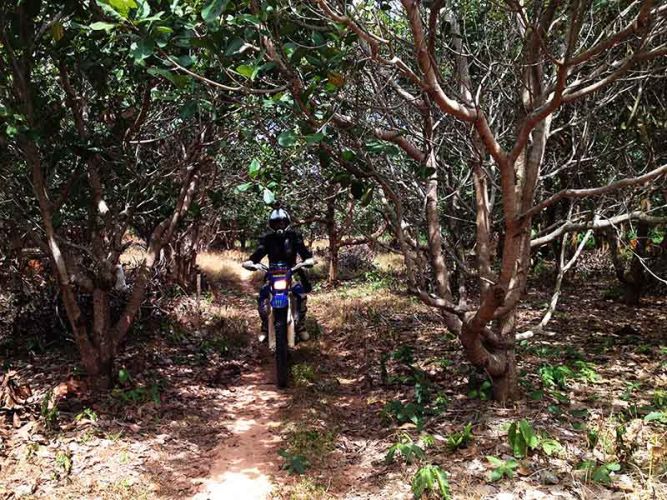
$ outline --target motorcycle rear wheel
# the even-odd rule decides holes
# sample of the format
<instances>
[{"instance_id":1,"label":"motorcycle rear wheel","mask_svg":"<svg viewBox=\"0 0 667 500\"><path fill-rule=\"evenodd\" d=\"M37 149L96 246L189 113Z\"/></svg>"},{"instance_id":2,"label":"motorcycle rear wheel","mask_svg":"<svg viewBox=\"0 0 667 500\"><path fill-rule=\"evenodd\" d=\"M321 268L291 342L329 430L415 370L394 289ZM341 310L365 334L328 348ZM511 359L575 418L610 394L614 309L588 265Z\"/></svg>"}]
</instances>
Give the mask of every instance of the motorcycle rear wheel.
<instances>
[{"instance_id":1,"label":"motorcycle rear wheel","mask_svg":"<svg viewBox=\"0 0 667 500\"><path fill-rule=\"evenodd\" d=\"M277 385L280 388L285 388L288 384L289 371L288 360L287 323L287 309L279 309L274 311L275 330L276 340L276 348L275 352Z\"/></svg>"}]
</instances>

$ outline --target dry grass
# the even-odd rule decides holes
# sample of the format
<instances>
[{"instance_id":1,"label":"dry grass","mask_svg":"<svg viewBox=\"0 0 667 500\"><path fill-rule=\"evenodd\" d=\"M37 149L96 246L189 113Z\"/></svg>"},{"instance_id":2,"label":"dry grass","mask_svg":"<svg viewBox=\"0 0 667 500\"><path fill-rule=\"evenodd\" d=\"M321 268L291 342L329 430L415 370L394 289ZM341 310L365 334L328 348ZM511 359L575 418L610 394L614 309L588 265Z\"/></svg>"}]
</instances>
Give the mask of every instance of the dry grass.
<instances>
[{"instance_id":1,"label":"dry grass","mask_svg":"<svg viewBox=\"0 0 667 500\"><path fill-rule=\"evenodd\" d=\"M332 330L358 330L365 327L372 328L379 326L386 326L390 316L403 315L410 315L420 313L430 313L429 309L408 297L398 296L392 291L385 289L376 290L371 292L367 287L359 286L353 289L340 288L315 295L310 300L319 317L326 318L326 327Z\"/></svg>"},{"instance_id":2,"label":"dry grass","mask_svg":"<svg viewBox=\"0 0 667 500\"><path fill-rule=\"evenodd\" d=\"M197 256L197 264L202 271L207 277L211 283L221 287L236 287L241 283L248 283L254 286L259 286L263 281L263 274L247 270L241 267L241 263L247 260L247 254L239 250L228 250L216 252L206 252L202 253Z\"/></svg>"},{"instance_id":3,"label":"dry grass","mask_svg":"<svg viewBox=\"0 0 667 500\"><path fill-rule=\"evenodd\" d=\"M325 252L328 248L328 240L326 239L317 239L312 243L311 250L314 252Z\"/></svg>"},{"instance_id":4,"label":"dry grass","mask_svg":"<svg viewBox=\"0 0 667 500\"><path fill-rule=\"evenodd\" d=\"M145 248L138 244L134 244L127 248L120 257L120 261L123 266L131 268L137 267L145 259L146 253Z\"/></svg>"},{"instance_id":5,"label":"dry grass","mask_svg":"<svg viewBox=\"0 0 667 500\"><path fill-rule=\"evenodd\" d=\"M389 273L402 273L405 267L403 255L390 252L386 252L382 253L378 253L372 262L377 266L379 270Z\"/></svg>"}]
</instances>

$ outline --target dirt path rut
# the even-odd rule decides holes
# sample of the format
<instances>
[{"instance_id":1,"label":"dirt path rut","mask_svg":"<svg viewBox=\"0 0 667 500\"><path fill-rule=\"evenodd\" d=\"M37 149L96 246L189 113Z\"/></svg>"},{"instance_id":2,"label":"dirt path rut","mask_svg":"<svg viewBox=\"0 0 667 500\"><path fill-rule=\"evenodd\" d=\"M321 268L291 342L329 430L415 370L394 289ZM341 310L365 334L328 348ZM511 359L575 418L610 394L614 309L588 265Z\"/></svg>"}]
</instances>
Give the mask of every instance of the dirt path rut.
<instances>
[{"instance_id":1,"label":"dirt path rut","mask_svg":"<svg viewBox=\"0 0 667 500\"><path fill-rule=\"evenodd\" d=\"M278 426L280 421L278 413L287 403L287 397L275 388L270 363L265 363L254 371L243 375L241 381L230 394L228 410L229 416L226 424L232 435L218 447L215 460L208 477L203 483L202 490L193 498L197 500L212 499L257 500L270 498L273 489L272 476L278 471L279 463L278 449L280 442Z\"/></svg>"}]
</instances>

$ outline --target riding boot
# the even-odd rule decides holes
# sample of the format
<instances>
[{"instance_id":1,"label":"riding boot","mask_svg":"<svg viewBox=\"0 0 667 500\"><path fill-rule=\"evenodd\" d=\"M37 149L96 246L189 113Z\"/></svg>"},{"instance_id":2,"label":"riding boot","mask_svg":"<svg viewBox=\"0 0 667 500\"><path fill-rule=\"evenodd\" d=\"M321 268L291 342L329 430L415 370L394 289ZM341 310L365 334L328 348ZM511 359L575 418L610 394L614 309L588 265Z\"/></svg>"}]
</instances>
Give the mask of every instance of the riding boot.
<instances>
[{"instance_id":1,"label":"riding boot","mask_svg":"<svg viewBox=\"0 0 667 500\"><path fill-rule=\"evenodd\" d=\"M302 295L304 296L300 296L299 305L299 311L298 320L296 326L296 331L301 339L302 340L308 340L310 337L308 331L307 333L305 322L307 309L307 295Z\"/></svg>"},{"instance_id":2,"label":"riding boot","mask_svg":"<svg viewBox=\"0 0 667 500\"><path fill-rule=\"evenodd\" d=\"M260 333L258 337L259 343L263 343L268 341L268 319L263 317L261 319L261 328Z\"/></svg>"},{"instance_id":3,"label":"riding boot","mask_svg":"<svg viewBox=\"0 0 667 500\"><path fill-rule=\"evenodd\" d=\"M264 342L268 341L268 331L269 309L269 302L268 298L263 297L263 295L260 291L260 296L258 300L258 311L261 321L261 330L258 339L260 342Z\"/></svg>"}]
</instances>

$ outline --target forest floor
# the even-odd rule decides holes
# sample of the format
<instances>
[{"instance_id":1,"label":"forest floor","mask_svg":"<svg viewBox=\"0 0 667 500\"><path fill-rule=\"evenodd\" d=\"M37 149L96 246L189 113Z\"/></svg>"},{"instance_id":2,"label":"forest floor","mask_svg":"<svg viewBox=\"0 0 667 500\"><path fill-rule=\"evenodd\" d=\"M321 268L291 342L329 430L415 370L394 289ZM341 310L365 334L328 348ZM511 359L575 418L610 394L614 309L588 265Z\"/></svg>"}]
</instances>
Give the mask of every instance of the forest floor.
<instances>
[{"instance_id":1,"label":"forest floor","mask_svg":"<svg viewBox=\"0 0 667 500\"><path fill-rule=\"evenodd\" d=\"M559 498L667 498L667 299L647 296L641 308L629 308L609 298L612 285L582 276L567 284L548 333L522 341L517 347L523 400L505 407L489 401L489 383L463 360L458 340L445 332L437 313L401 292L399 265L392 256L379 256L374 269L332 290L317 284L309 302L308 328L313 338L293 351L291 387L281 392L275 388L271 354L256 342L255 279L237 267L242 254L207 254L199 261L212 286L199 303L192 296L180 295L162 301L158 310L146 311L119 360L120 382L107 397L90 400L76 364L76 352L29 338L0 340L3 381L17 392L31 390L26 402L0 416L0 498L231 498L348 499L411 498L414 475L424 478L430 464L445 470L453 498L526 499ZM520 313L520 331L535 323L549 297L550 278L535 278ZM530 448L524 451L521 439L509 440L515 426Z\"/></svg>"}]
</instances>

